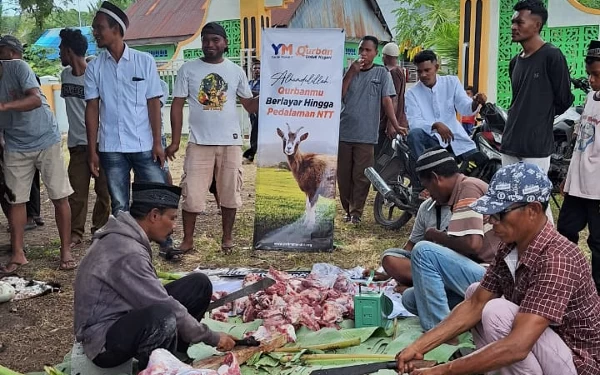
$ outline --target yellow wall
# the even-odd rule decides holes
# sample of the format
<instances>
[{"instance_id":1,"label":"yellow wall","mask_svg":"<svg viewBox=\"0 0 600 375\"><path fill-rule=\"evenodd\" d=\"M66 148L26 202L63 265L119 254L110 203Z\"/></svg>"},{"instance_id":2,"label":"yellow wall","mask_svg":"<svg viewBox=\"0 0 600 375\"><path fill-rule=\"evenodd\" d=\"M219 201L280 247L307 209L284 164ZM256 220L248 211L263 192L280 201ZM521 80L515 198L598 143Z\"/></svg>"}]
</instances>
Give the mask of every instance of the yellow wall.
<instances>
[{"instance_id":1,"label":"yellow wall","mask_svg":"<svg viewBox=\"0 0 600 375\"><path fill-rule=\"evenodd\" d=\"M53 112L55 111L55 106L53 90L57 87L59 91L60 89L60 84L56 85L48 84L43 84L45 85L41 85L41 90L44 95L45 96L50 107Z\"/></svg>"},{"instance_id":2,"label":"yellow wall","mask_svg":"<svg viewBox=\"0 0 600 375\"><path fill-rule=\"evenodd\" d=\"M460 31L459 50L459 77L465 86L473 85L478 87L480 92L486 93L488 89L487 78L489 71L489 45L488 41L490 18L490 9L488 1L482 1L481 31L480 46L479 71L479 77L478 82L474 82L475 50L476 10L476 6L477 0L471 0L471 10L470 14L465 14L465 5L468 0L460 0L460 23L461 27ZM469 44L470 48L469 61L466 62L469 68L469 72L468 77L463 77L463 72L462 68L465 57L464 54L463 43L465 32L466 19L470 19L470 33Z\"/></svg>"},{"instance_id":3,"label":"yellow wall","mask_svg":"<svg viewBox=\"0 0 600 375\"><path fill-rule=\"evenodd\" d=\"M248 46L252 49L252 34L256 34L256 56L260 56L260 50L261 34L262 30L261 25L261 17L266 20L268 17L270 26L271 12L265 6L264 0L244 0L240 2L240 20L241 42L241 48L245 48L246 43L244 30L245 28L245 20L247 20L248 26L248 35L250 40L248 40ZM256 24L255 28L251 28L251 18L254 17Z\"/></svg>"}]
</instances>

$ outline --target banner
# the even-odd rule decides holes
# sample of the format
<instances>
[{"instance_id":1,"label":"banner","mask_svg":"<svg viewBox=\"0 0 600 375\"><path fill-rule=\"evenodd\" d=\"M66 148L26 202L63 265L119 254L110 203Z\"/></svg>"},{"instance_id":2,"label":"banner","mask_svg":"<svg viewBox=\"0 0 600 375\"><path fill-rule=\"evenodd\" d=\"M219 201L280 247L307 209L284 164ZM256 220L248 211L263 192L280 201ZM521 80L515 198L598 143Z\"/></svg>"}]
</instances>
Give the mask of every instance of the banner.
<instances>
[{"instance_id":1,"label":"banner","mask_svg":"<svg viewBox=\"0 0 600 375\"><path fill-rule=\"evenodd\" d=\"M264 250L305 251L327 251L333 249L333 231L336 208L336 175L345 35L342 29L265 29L262 33L261 75L255 211L254 248Z\"/></svg>"}]
</instances>

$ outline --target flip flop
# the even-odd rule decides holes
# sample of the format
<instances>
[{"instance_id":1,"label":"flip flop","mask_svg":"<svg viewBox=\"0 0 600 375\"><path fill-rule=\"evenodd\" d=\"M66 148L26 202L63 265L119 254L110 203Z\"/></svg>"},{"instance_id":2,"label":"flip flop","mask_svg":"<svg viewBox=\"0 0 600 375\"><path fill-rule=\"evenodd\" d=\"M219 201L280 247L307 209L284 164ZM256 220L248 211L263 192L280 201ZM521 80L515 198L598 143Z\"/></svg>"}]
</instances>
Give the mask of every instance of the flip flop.
<instances>
[{"instance_id":1,"label":"flip flop","mask_svg":"<svg viewBox=\"0 0 600 375\"><path fill-rule=\"evenodd\" d=\"M4 267L3 265L0 271L0 278L3 277L14 275L16 275L17 271L22 267L28 264L28 262L26 263L12 262L8 262ZM17 267L14 270L10 271L6 271L9 266L14 265Z\"/></svg>"},{"instance_id":2,"label":"flip flop","mask_svg":"<svg viewBox=\"0 0 600 375\"><path fill-rule=\"evenodd\" d=\"M185 254L190 252L194 250L194 248L185 249L169 247L170 248L164 248L159 250L159 256L163 257L166 260L180 260L183 256Z\"/></svg>"},{"instance_id":3,"label":"flip flop","mask_svg":"<svg viewBox=\"0 0 600 375\"><path fill-rule=\"evenodd\" d=\"M74 270L77 268L78 264L74 259L69 259L71 260L61 261L63 260L60 261L59 270L63 271L67 271Z\"/></svg>"},{"instance_id":4,"label":"flip flop","mask_svg":"<svg viewBox=\"0 0 600 375\"><path fill-rule=\"evenodd\" d=\"M221 248L222 252L226 253L227 254L231 253L234 247L235 249L236 245L232 243L233 244L222 244Z\"/></svg>"},{"instance_id":5,"label":"flip flop","mask_svg":"<svg viewBox=\"0 0 600 375\"><path fill-rule=\"evenodd\" d=\"M78 238L70 243L70 249L73 249L79 246L83 243L82 239Z\"/></svg>"}]
</instances>

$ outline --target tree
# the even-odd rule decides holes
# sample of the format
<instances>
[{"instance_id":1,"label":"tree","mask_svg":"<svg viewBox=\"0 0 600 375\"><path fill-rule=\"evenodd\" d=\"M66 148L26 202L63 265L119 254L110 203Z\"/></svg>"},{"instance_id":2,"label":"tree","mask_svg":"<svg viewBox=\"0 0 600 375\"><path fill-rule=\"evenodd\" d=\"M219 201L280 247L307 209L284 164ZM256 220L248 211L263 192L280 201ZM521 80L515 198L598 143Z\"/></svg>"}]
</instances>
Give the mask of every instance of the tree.
<instances>
[{"instance_id":1,"label":"tree","mask_svg":"<svg viewBox=\"0 0 600 375\"><path fill-rule=\"evenodd\" d=\"M50 51L47 49L30 45L25 47L24 51L23 58L30 66L35 73L40 77L48 75L53 76L57 76L61 72L62 68L59 60L50 60L46 58L46 57Z\"/></svg>"},{"instance_id":2,"label":"tree","mask_svg":"<svg viewBox=\"0 0 600 375\"><path fill-rule=\"evenodd\" d=\"M459 35L460 13L458 0L395 0L403 3L403 6L395 11L397 18L396 38L399 42L401 48L411 61L420 50L430 48L436 51L451 73L456 73L459 48Z\"/></svg>"},{"instance_id":3,"label":"tree","mask_svg":"<svg viewBox=\"0 0 600 375\"><path fill-rule=\"evenodd\" d=\"M45 19L49 16L54 8L54 4L53 0L19 0L19 4L22 10L32 15L34 19L37 30L40 34L44 28L44 23Z\"/></svg>"}]
</instances>

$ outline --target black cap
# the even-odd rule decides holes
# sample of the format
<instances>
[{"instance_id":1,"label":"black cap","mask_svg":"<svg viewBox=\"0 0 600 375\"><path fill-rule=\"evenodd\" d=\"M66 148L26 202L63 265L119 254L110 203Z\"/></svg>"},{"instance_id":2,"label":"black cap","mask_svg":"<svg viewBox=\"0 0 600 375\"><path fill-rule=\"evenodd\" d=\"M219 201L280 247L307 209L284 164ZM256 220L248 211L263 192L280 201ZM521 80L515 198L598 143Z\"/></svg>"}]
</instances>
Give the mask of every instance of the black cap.
<instances>
[{"instance_id":1,"label":"black cap","mask_svg":"<svg viewBox=\"0 0 600 375\"><path fill-rule=\"evenodd\" d=\"M596 40L592 40L589 45L586 57L589 57L600 58L600 41Z\"/></svg>"},{"instance_id":2,"label":"black cap","mask_svg":"<svg viewBox=\"0 0 600 375\"><path fill-rule=\"evenodd\" d=\"M9 47L18 52L23 53L23 46L21 42L15 37L11 35L5 35L1 37L0 38L0 46L5 46Z\"/></svg>"},{"instance_id":3,"label":"black cap","mask_svg":"<svg viewBox=\"0 0 600 375\"><path fill-rule=\"evenodd\" d=\"M132 204L138 204L149 205L158 208L178 208L181 194L181 188L176 186L161 183L141 182L134 182L132 185Z\"/></svg>"},{"instance_id":4,"label":"black cap","mask_svg":"<svg viewBox=\"0 0 600 375\"><path fill-rule=\"evenodd\" d=\"M209 22L203 27L201 32L201 36L203 36L206 34L210 34L222 36L223 38L227 39L227 35L225 29L219 24L215 22Z\"/></svg>"},{"instance_id":5,"label":"black cap","mask_svg":"<svg viewBox=\"0 0 600 375\"><path fill-rule=\"evenodd\" d=\"M107 1L104 1L98 11L103 13L112 18L120 24L123 29L124 33L129 26L129 21L128 17L125 12L115 5Z\"/></svg>"}]
</instances>

